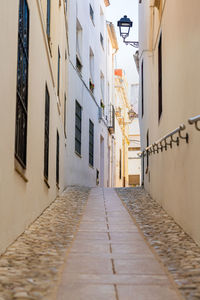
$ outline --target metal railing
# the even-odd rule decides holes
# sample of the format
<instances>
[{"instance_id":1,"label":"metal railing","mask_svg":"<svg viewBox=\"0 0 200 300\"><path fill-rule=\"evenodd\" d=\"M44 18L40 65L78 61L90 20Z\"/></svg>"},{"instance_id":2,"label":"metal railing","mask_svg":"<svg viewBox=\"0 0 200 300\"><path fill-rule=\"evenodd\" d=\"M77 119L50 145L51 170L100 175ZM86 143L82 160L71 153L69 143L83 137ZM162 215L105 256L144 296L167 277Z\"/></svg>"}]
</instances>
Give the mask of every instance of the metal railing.
<instances>
[{"instance_id":1,"label":"metal railing","mask_svg":"<svg viewBox=\"0 0 200 300\"><path fill-rule=\"evenodd\" d=\"M173 147L173 143L176 143L177 146L179 146L180 142L181 139L185 140L187 144L189 141L189 136L187 132L184 137L182 134L182 130L183 132L186 128L187 127L183 124L182 123L179 127L162 137L162 138L158 140L154 143L145 148L143 151L138 154L140 157L145 156L151 154L159 153L159 151L163 151L164 148L165 152L168 148L168 147L172 148Z\"/></svg>"},{"instance_id":2,"label":"metal railing","mask_svg":"<svg viewBox=\"0 0 200 300\"><path fill-rule=\"evenodd\" d=\"M195 124L195 128L199 131L200 131L200 127L198 127L198 121L200 121L200 115L198 115L194 117L188 119L188 122L190 125Z\"/></svg>"}]
</instances>

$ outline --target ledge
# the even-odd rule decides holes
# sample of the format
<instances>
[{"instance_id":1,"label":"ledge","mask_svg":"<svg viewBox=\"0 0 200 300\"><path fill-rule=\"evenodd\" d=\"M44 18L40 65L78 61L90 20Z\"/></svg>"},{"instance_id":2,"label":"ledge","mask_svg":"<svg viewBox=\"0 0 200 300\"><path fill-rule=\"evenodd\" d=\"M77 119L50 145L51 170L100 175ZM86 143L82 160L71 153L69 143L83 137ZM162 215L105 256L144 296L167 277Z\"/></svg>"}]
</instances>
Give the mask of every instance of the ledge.
<instances>
[{"instance_id":1,"label":"ledge","mask_svg":"<svg viewBox=\"0 0 200 300\"><path fill-rule=\"evenodd\" d=\"M45 185L49 188L47 189L50 189L50 186L48 182L48 178L47 180L44 176L44 181Z\"/></svg>"},{"instance_id":2,"label":"ledge","mask_svg":"<svg viewBox=\"0 0 200 300\"><path fill-rule=\"evenodd\" d=\"M16 158L14 160L14 164L15 170L21 177L25 182L28 182L28 180L26 176L26 169L24 169Z\"/></svg>"},{"instance_id":3,"label":"ledge","mask_svg":"<svg viewBox=\"0 0 200 300\"><path fill-rule=\"evenodd\" d=\"M80 158L82 158L81 154L80 154L76 151L73 152Z\"/></svg>"}]
</instances>

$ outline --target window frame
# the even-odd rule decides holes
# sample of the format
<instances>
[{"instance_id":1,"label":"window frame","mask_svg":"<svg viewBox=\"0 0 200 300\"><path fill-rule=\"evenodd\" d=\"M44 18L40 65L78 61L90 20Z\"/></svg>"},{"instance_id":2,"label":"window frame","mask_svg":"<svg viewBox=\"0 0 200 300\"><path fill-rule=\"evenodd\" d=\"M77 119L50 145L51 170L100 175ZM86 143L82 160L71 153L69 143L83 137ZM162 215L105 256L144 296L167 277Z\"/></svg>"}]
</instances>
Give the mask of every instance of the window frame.
<instances>
[{"instance_id":1,"label":"window frame","mask_svg":"<svg viewBox=\"0 0 200 300\"><path fill-rule=\"evenodd\" d=\"M59 98L60 94L60 72L61 60L60 49L58 45L58 54L57 69L57 95Z\"/></svg>"},{"instance_id":2,"label":"window frame","mask_svg":"<svg viewBox=\"0 0 200 300\"><path fill-rule=\"evenodd\" d=\"M141 107L142 119L144 115L144 62L142 59L141 68Z\"/></svg>"},{"instance_id":3,"label":"window frame","mask_svg":"<svg viewBox=\"0 0 200 300\"><path fill-rule=\"evenodd\" d=\"M158 46L158 121L160 121L162 115L163 109L163 103L162 86L162 32L160 35Z\"/></svg>"},{"instance_id":4,"label":"window frame","mask_svg":"<svg viewBox=\"0 0 200 300\"><path fill-rule=\"evenodd\" d=\"M47 0L47 6L46 21L46 30L48 41L50 40L50 37L51 33L50 35L51 31L50 33L51 29L51 0Z\"/></svg>"},{"instance_id":5,"label":"window frame","mask_svg":"<svg viewBox=\"0 0 200 300\"><path fill-rule=\"evenodd\" d=\"M18 43L17 66L17 77L16 100L16 110L15 133L15 157L22 167L24 169L26 169L27 161L27 133L28 111L28 85L29 63L29 43L30 17L28 4L26 0L20 0L19 5L18 33Z\"/></svg>"},{"instance_id":6,"label":"window frame","mask_svg":"<svg viewBox=\"0 0 200 300\"><path fill-rule=\"evenodd\" d=\"M60 173L59 175L60 167L59 169L60 165L59 166L60 162L60 146L59 133L57 129L56 142L56 182L57 186L59 186L59 182L60 176L59 177Z\"/></svg>"},{"instance_id":7,"label":"window frame","mask_svg":"<svg viewBox=\"0 0 200 300\"><path fill-rule=\"evenodd\" d=\"M89 118L89 165L93 167L94 167L94 124Z\"/></svg>"},{"instance_id":8,"label":"window frame","mask_svg":"<svg viewBox=\"0 0 200 300\"><path fill-rule=\"evenodd\" d=\"M75 153L81 156L81 145L82 129L82 108L78 101L76 99L75 104Z\"/></svg>"},{"instance_id":9,"label":"window frame","mask_svg":"<svg viewBox=\"0 0 200 300\"><path fill-rule=\"evenodd\" d=\"M49 170L49 133L50 115L50 97L48 87L46 83L45 92L45 116L44 133L44 177L48 182Z\"/></svg>"}]
</instances>

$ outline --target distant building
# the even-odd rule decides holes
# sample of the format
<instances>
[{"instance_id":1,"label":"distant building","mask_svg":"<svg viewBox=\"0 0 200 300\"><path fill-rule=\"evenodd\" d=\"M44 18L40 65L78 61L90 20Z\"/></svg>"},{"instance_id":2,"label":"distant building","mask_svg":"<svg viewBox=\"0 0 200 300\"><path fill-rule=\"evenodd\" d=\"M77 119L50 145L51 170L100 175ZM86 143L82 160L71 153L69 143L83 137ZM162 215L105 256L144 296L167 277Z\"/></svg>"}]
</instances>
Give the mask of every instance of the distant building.
<instances>
[{"instance_id":1,"label":"distant building","mask_svg":"<svg viewBox=\"0 0 200 300\"><path fill-rule=\"evenodd\" d=\"M107 23L105 17L105 8L109 5L109 1L97 0L98 1L80 0L76 1L69 1L69 20L68 24L69 40L69 74L67 104L66 154L65 173L65 185L71 185L75 184L89 186L113 186L113 180L114 161L113 157L114 152L113 148L114 118L113 95L114 79L113 81L114 55L118 47L114 27L111 23Z\"/></svg>"},{"instance_id":2,"label":"distant building","mask_svg":"<svg viewBox=\"0 0 200 300\"><path fill-rule=\"evenodd\" d=\"M115 106L116 120L115 133L116 131L115 138L115 164L116 168L115 181L115 186L120 187L125 187L129 185L128 180L128 156L129 134L129 122L130 122L128 113L130 109L130 104L128 96L128 84L124 73L122 69L115 69Z\"/></svg>"},{"instance_id":3,"label":"distant building","mask_svg":"<svg viewBox=\"0 0 200 300\"><path fill-rule=\"evenodd\" d=\"M129 137L128 156L128 170L129 182L129 186L139 186L141 182L141 160L139 156L138 155L141 151L140 137L140 133L139 122L138 117L135 117L131 124L129 126Z\"/></svg>"}]
</instances>

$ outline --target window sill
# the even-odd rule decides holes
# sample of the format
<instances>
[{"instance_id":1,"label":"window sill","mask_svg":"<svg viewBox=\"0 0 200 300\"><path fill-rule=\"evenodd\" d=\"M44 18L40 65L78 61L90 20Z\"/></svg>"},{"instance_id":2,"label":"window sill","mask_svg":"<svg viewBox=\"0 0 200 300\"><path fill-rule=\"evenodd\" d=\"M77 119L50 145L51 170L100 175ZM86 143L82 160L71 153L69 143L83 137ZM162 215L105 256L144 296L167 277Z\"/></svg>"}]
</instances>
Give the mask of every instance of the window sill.
<instances>
[{"instance_id":1,"label":"window sill","mask_svg":"<svg viewBox=\"0 0 200 300\"><path fill-rule=\"evenodd\" d=\"M44 176L44 182L48 188L49 190L50 188L50 186L48 182L48 178L47 180Z\"/></svg>"},{"instance_id":2,"label":"window sill","mask_svg":"<svg viewBox=\"0 0 200 300\"><path fill-rule=\"evenodd\" d=\"M81 154L79 154L76 150L75 153L79 158L82 158Z\"/></svg>"},{"instance_id":3,"label":"window sill","mask_svg":"<svg viewBox=\"0 0 200 300\"><path fill-rule=\"evenodd\" d=\"M28 182L28 180L26 176L26 169L23 168L20 164L16 158L15 159L14 164L15 170L21 177L25 182Z\"/></svg>"}]
</instances>

